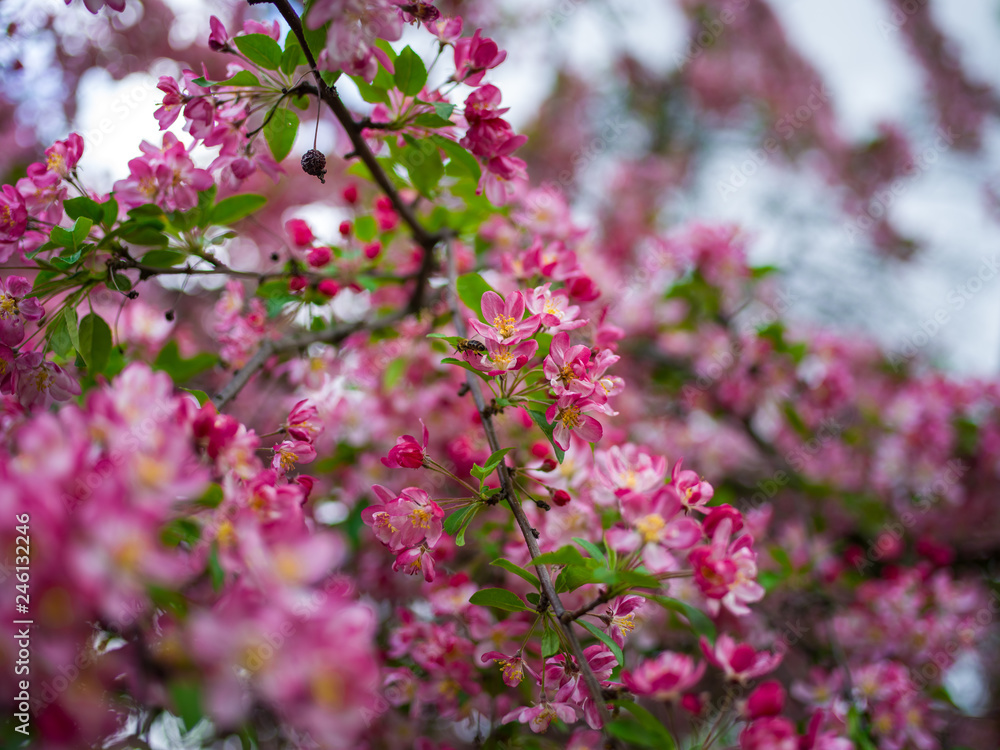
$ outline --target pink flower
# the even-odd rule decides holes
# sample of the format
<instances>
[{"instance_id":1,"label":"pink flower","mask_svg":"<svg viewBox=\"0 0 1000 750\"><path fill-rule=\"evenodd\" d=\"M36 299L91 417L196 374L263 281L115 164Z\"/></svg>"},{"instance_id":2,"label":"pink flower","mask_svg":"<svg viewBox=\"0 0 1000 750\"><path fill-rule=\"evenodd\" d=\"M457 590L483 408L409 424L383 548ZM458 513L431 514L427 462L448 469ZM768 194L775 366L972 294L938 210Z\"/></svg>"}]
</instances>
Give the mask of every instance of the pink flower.
<instances>
[{"instance_id":1,"label":"pink flower","mask_svg":"<svg viewBox=\"0 0 1000 750\"><path fill-rule=\"evenodd\" d=\"M635 628L635 612L646 602L641 596L629 595L616 599L608 609L606 615L602 618L605 623L605 630L619 647L624 647L625 636Z\"/></svg>"},{"instance_id":2,"label":"pink flower","mask_svg":"<svg viewBox=\"0 0 1000 750\"><path fill-rule=\"evenodd\" d=\"M522 681L524 676L522 659L519 654L512 656L507 656L497 651L492 651L483 655L481 659L484 663L488 661L494 661L502 669L503 679L504 683L510 687L516 687Z\"/></svg>"},{"instance_id":3,"label":"pink flower","mask_svg":"<svg viewBox=\"0 0 1000 750\"><path fill-rule=\"evenodd\" d=\"M472 37L462 38L455 42L454 51L455 72L454 79L465 83L470 86L478 86L485 74L486 70L495 68L505 60L507 51L500 51L498 46L493 40L481 38L481 29L477 29Z\"/></svg>"},{"instance_id":4,"label":"pink flower","mask_svg":"<svg viewBox=\"0 0 1000 750\"><path fill-rule=\"evenodd\" d=\"M291 219L285 223L285 230L292 239L294 245L298 248L306 248L311 246L315 239L315 237L309 225L303 219Z\"/></svg>"},{"instance_id":5,"label":"pink flower","mask_svg":"<svg viewBox=\"0 0 1000 750\"><path fill-rule=\"evenodd\" d=\"M404 468L415 469L420 468L423 464L429 437L428 430L421 419L423 430L423 439L422 444L418 444L415 438L409 435L404 435L398 438L395 446L389 450L388 456L381 459L382 464L390 468Z\"/></svg>"},{"instance_id":6,"label":"pink flower","mask_svg":"<svg viewBox=\"0 0 1000 750\"><path fill-rule=\"evenodd\" d=\"M649 695L658 700L677 701L683 693L693 687L699 681L705 670L706 666L704 662L698 664L688 655L665 651L654 659L645 660L633 671L626 670L622 671L622 681L630 691L637 695Z\"/></svg>"},{"instance_id":7,"label":"pink flower","mask_svg":"<svg viewBox=\"0 0 1000 750\"><path fill-rule=\"evenodd\" d=\"M20 238L26 232L28 215L24 198L12 185L4 185L0 194L0 242L11 242Z\"/></svg>"},{"instance_id":8,"label":"pink flower","mask_svg":"<svg viewBox=\"0 0 1000 750\"><path fill-rule=\"evenodd\" d=\"M406 549L398 554L393 566L393 571L397 572L401 570L407 574L412 575L422 574L426 582L432 582L435 578L435 571L434 560L427 545L416 548Z\"/></svg>"},{"instance_id":9,"label":"pink flower","mask_svg":"<svg viewBox=\"0 0 1000 750\"><path fill-rule=\"evenodd\" d=\"M738 644L729 634L721 634L713 647L703 635L700 639L700 647L707 660L715 666L724 671L727 679L744 684L748 681L772 672L781 664L784 653L757 652L749 644Z\"/></svg>"},{"instance_id":10,"label":"pink flower","mask_svg":"<svg viewBox=\"0 0 1000 750\"><path fill-rule=\"evenodd\" d=\"M569 724L574 723L577 717L576 710L571 704L563 702L551 703L546 701L537 706L515 709L504 716L501 722L505 724L515 720L521 723L527 724L534 733L546 732L553 718L558 718Z\"/></svg>"},{"instance_id":11,"label":"pink flower","mask_svg":"<svg viewBox=\"0 0 1000 750\"><path fill-rule=\"evenodd\" d=\"M54 401L64 401L81 393L81 386L60 367L52 362L44 361L41 352L23 352L15 359L15 372L14 376L15 388L20 403L26 408L44 408Z\"/></svg>"},{"instance_id":12,"label":"pink flower","mask_svg":"<svg viewBox=\"0 0 1000 750\"><path fill-rule=\"evenodd\" d=\"M462 29L463 22L461 17L456 17L446 18L440 17L434 21L425 23L425 28L442 42L452 42L460 37Z\"/></svg>"},{"instance_id":13,"label":"pink flower","mask_svg":"<svg viewBox=\"0 0 1000 750\"><path fill-rule=\"evenodd\" d=\"M681 470L683 459L679 459L673 467L671 487L675 490L682 503L686 508L704 513L709 511L704 506L714 495L714 489L711 484L701 480L695 472L688 470Z\"/></svg>"},{"instance_id":14,"label":"pink flower","mask_svg":"<svg viewBox=\"0 0 1000 750\"><path fill-rule=\"evenodd\" d=\"M85 6L91 13L96 14L105 5L112 10L122 12L125 7L125 0L83 0ZM65 0L66 5L70 5L73 0Z\"/></svg>"},{"instance_id":15,"label":"pink flower","mask_svg":"<svg viewBox=\"0 0 1000 750\"><path fill-rule=\"evenodd\" d=\"M557 395L570 394L590 395L594 389L594 383L590 381L588 370L591 354L590 348L582 345L570 346L568 332L559 332L552 338L549 353L543 364L543 372Z\"/></svg>"},{"instance_id":16,"label":"pink flower","mask_svg":"<svg viewBox=\"0 0 1000 750\"><path fill-rule=\"evenodd\" d=\"M56 142L45 151L47 168L62 178L68 177L75 169L84 150L84 143L82 137L76 133L71 133L66 140Z\"/></svg>"},{"instance_id":17,"label":"pink flower","mask_svg":"<svg viewBox=\"0 0 1000 750\"><path fill-rule=\"evenodd\" d=\"M363 510L361 515L363 522L371 527L377 538L393 552L397 553L406 548L415 547L423 542L432 547L436 544L443 532L444 511L421 489L412 487L403 489L399 497L393 496L387 489L379 485L373 485L372 489L383 503L369 506Z\"/></svg>"},{"instance_id":18,"label":"pink flower","mask_svg":"<svg viewBox=\"0 0 1000 750\"><path fill-rule=\"evenodd\" d=\"M799 745L797 732L791 722L783 717L768 717L750 723L741 733L739 739L740 750L798 750Z\"/></svg>"},{"instance_id":19,"label":"pink flower","mask_svg":"<svg viewBox=\"0 0 1000 750\"><path fill-rule=\"evenodd\" d=\"M315 449L310 443L300 440L290 441L286 440L274 447L274 455L271 466L282 475L293 469L297 463L309 463L316 459L317 454Z\"/></svg>"},{"instance_id":20,"label":"pink flower","mask_svg":"<svg viewBox=\"0 0 1000 750\"><path fill-rule=\"evenodd\" d=\"M505 344L499 343L488 337L485 342L486 350L485 354L472 351L463 352L463 359L475 368L486 373L492 377L502 375L507 372L522 369L537 351L538 343L533 338L517 343Z\"/></svg>"},{"instance_id":21,"label":"pink flower","mask_svg":"<svg viewBox=\"0 0 1000 750\"><path fill-rule=\"evenodd\" d=\"M231 39L228 33L220 19L213 15L210 18L210 28L211 32L209 37L208 44L209 48L214 51L220 51L230 46Z\"/></svg>"},{"instance_id":22,"label":"pink flower","mask_svg":"<svg viewBox=\"0 0 1000 750\"><path fill-rule=\"evenodd\" d=\"M31 292L31 284L25 277L17 276L9 276L5 281L0 277L0 343L13 347L19 345L24 338L24 320L38 320L44 315L44 309L36 297L25 298Z\"/></svg>"},{"instance_id":23,"label":"pink flower","mask_svg":"<svg viewBox=\"0 0 1000 750\"><path fill-rule=\"evenodd\" d=\"M181 112L182 106L187 99L182 93L176 80L169 76L161 76L156 87L165 94L160 107L153 113L160 126L160 130L166 130L174 123Z\"/></svg>"},{"instance_id":24,"label":"pink flower","mask_svg":"<svg viewBox=\"0 0 1000 750\"><path fill-rule=\"evenodd\" d=\"M758 602L763 597L764 589L755 579L757 574L756 555L752 550L753 538L745 534L730 542L733 521L727 518L720 523L715 531L711 544L696 548L689 553L689 561L693 568L695 581L705 596L717 600L734 614L740 616L750 613L746 603Z\"/></svg>"},{"instance_id":25,"label":"pink flower","mask_svg":"<svg viewBox=\"0 0 1000 750\"><path fill-rule=\"evenodd\" d=\"M377 72L379 61L390 73L394 72L391 62L382 50L374 45L378 38L396 42L402 35L403 21L399 8L389 0L316 0L305 19L306 27L313 29L321 28L327 21L334 21L327 33L326 45L320 56L320 64L332 70L341 69L351 75L358 75L371 82Z\"/></svg>"},{"instance_id":26,"label":"pink flower","mask_svg":"<svg viewBox=\"0 0 1000 750\"><path fill-rule=\"evenodd\" d=\"M630 443L623 446L614 446L606 451L597 451L595 458L595 478L608 488L620 493L625 490L633 490L639 492L644 492L663 484L666 471L666 459L661 456L654 456Z\"/></svg>"},{"instance_id":27,"label":"pink flower","mask_svg":"<svg viewBox=\"0 0 1000 750\"><path fill-rule=\"evenodd\" d=\"M587 324L586 319L577 319L580 310L579 306L569 304L568 297L562 291L550 292L550 282L528 292L526 296L526 305L531 313L540 315L540 321L542 325L548 328L550 333L573 330Z\"/></svg>"},{"instance_id":28,"label":"pink flower","mask_svg":"<svg viewBox=\"0 0 1000 750\"><path fill-rule=\"evenodd\" d=\"M469 318L469 325L479 334L485 338L504 344L515 344L533 335L539 327L539 315L522 320L526 309L521 291L515 291L505 299L495 292L487 290L481 300L482 313L485 320L485 324L474 318Z\"/></svg>"},{"instance_id":29,"label":"pink flower","mask_svg":"<svg viewBox=\"0 0 1000 750\"><path fill-rule=\"evenodd\" d=\"M173 133L168 132L163 135L163 146L159 149L144 140L140 147L144 155L129 162L131 173L129 177L114 184L115 197L123 206L132 207L152 202L169 211L190 209L197 205L197 191L207 190L213 183L212 177L206 170L195 168L186 148Z\"/></svg>"},{"instance_id":30,"label":"pink flower","mask_svg":"<svg viewBox=\"0 0 1000 750\"><path fill-rule=\"evenodd\" d=\"M546 411L546 419L554 425L554 440L564 451L569 447L571 434L575 434L586 442L593 443L599 441L603 435L603 428L598 421L584 412L597 408L593 402L577 394L564 394L559 397L556 403L552 404Z\"/></svg>"},{"instance_id":31,"label":"pink flower","mask_svg":"<svg viewBox=\"0 0 1000 750\"><path fill-rule=\"evenodd\" d=\"M317 407L305 399L296 403L290 412L286 424L286 428L289 435L296 440L312 443L315 439L324 429L324 425L320 422Z\"/></svg>"},{"instance_id":32,"label":"pink flower","mask_svg":"<svg viewBox=\"0 0 1000 750\"><path fill-rule=\"evenodd\" d=\"M769 680L756 687L750 695L746 702L744 713L751 721L763 717L780 715L785 701L785 692L783 686L777 680Z\"/></svg>"},{"instance_id":33,"label":"pink flower","mask_svg":"<svg viewBox=\"0 0 1000 750\"><path fill-rule=\"evenodd\" d=\"M618 549L631 551L641 545L645 546L645 561L659 572L665 566L657 564L664 557L653 547L660 547L671 550L690 549L702 539L702 530L696 522L682 514L682 506L668 488L662 487L650 495L632 492L622 494L619 501L623 518L633 531L633 539L620 539Z\"/></svg>"},{"instance_id":34,"label":"pink flower","mask_svg":"<svg viewBox=\"0 0 1000 750\"><path fill-rule=\"evenodd\" d=\"M498 118L509 110L506 108L498 108L502 98L502 92L495 86L488 84L472 92L467 98L465 102L464 112L466 120L470 125L484 121Z\"/></svg>"}]
</instances>

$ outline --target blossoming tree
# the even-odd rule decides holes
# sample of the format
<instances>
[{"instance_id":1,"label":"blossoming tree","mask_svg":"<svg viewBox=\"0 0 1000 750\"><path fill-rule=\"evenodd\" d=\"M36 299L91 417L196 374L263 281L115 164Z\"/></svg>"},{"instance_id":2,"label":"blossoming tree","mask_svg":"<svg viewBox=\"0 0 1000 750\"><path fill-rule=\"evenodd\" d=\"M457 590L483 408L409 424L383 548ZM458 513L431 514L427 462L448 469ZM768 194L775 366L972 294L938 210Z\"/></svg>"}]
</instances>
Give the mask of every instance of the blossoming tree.
<instances>
[{"instance_id":1,"label":"blossoming tree","mask_svg":"<svg viewBox=\"0 0 1000 750\"><path fill-rule=\"evenodd\" d=\"M948 678L962 659L995 679L995 571L987 561L1000 546L996 492L1000 458L997 384L953 381L914 366L896 367L873 344L756 315L774 303L773 269L748 266L745 237L735 227L700 224L666 230L639 222L644 186L621 187L622 212L583 230L559 190L533 187L493 73L511 54L444 4L395 0L250 1L259 13L229 26L213 16L200 69L158 79L160 141L121 145L137 153L108 194L96 193L78 165L87 143L75 132L57 141L0 192L0 352L3 585L0 683L13 701L6 746L288 748L621 747L927 750L996 740L996 731L952 700ZM318 202L340 225L329 237L295 212ZM85 1L109 25L132 0ZM311 117L336 133L326 154L317 148ZM854 202L882 182L855 180ZM884 245L902 247L885 225Z\"/></svg>"}]
</instances>

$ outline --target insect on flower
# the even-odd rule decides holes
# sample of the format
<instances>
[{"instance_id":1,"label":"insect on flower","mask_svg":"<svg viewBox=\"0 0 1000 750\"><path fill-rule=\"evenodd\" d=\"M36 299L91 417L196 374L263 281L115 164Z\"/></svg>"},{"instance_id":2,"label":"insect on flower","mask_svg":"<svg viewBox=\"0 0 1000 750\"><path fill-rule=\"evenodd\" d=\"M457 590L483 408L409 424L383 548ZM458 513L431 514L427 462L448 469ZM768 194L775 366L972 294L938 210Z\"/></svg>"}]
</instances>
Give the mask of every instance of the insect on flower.
<instances>
[{"instance_id":1,"label":"insect on flower","mask_svg":"<svg viewBox=\"0 0 1000 750\"><path fill-rule=\"evenodd\" d=\"M470 352L480 354L487 354L487 347L481 342L477 340L467 339L460 339L456 345L456 352L461 353Z\"/></svg>"}]
</instances>

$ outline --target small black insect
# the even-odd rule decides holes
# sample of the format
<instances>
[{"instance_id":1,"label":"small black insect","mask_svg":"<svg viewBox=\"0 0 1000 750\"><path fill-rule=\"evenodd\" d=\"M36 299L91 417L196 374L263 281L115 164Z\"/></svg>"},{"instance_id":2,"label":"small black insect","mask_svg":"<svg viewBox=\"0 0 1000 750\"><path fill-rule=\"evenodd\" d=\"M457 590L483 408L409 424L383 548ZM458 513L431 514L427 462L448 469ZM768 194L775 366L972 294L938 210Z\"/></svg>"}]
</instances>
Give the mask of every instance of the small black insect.
<instances>
[{"instance_id":1,"label":"small black insect","mask_svg":"<svg viewBox=\"0 0 1000 750\"><path fill-rule=\"evenodd\" d=\"M456 345L456 352L462 353L469 352L480 354L487 354L487 347L481 341L466 339L460 339Z\"/></svg>"}]
</instances>

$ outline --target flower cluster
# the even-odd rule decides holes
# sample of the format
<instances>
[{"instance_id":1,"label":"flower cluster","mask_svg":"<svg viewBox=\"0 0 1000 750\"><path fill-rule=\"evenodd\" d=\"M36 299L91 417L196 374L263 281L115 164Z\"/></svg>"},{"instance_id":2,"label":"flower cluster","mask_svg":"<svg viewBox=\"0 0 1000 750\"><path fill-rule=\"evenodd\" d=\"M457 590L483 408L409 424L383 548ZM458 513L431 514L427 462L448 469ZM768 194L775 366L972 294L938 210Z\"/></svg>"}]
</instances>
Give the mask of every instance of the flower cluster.
<instances>
[{"instance_id":1,"label":"flower cluster","mask_svg":"<svg viewBox=\"0 0 1000 750\"><path fill-rule=\"evenodd\" d=\"M381 485L375 485L371 488L382 503L369 506L362 512L362 519L371 528L378 540L397 556L392 570L401 570L411 575L422 574L427 583L433 581L435 576L434 558L431 552L443 533L444 511L425 491L414 487L405 488L397 497Z\"/></svg>"}]
</instances>

